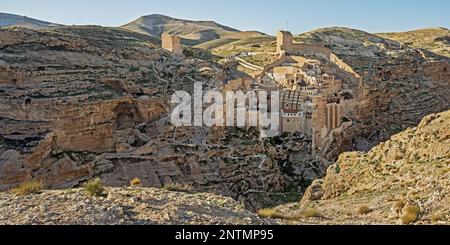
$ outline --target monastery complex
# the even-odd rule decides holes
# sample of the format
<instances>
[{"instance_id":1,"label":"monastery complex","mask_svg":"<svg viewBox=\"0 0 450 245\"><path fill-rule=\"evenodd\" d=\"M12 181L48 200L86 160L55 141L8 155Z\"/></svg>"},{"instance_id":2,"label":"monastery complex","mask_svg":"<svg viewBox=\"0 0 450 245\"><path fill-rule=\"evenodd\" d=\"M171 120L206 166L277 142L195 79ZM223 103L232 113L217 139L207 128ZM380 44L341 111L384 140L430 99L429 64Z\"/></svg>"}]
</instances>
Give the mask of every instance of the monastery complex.
<instances>
[{"instance_id":1,"label":"monastery complex","mask_svg":"<svg viewBox=\"0 0 450 245\"><path fill-rule=\"evenodd\" d=\"M302 133L311 137L315 154L326 151L332 141L333 132L343 130L351 124L352 118L357 117L357 99L363 91L362 78L349 66L325 47L295 43L291 32L281 31L277 35L277 58L270 64L265 66L262 72L251 79L241 79L230 81L225 85L224 90L251 89L257 91L263 90L268 91L280 90L280 129L281 133L287 132L292 133Z\"/></svg>"},{"instance_id":2,"label":"monastery complex","mask_svg":"<svg viewBox=\"0 0 450 245\"><path fill-rule=\"evenodd\" d=\"M327 48L321 46L295 43L292 33L280 30L277 34L277 58L263 68L263 71L252 78L244 78L228 81L222 89L223 92L240 90L245 91L280 91L280 133L301 133L311 137L313 145L313 152L318 153L325 152L328 148L333 139L333 132L341 131L350 125L353 118L357 117L357 100L364 90L361 76L354 72L352 68L334 54ZM163 34L161 38L163 48L172 53L178 55L182 54L182 48L180 38L174 35Z\"/></svg>"}]
</instances>

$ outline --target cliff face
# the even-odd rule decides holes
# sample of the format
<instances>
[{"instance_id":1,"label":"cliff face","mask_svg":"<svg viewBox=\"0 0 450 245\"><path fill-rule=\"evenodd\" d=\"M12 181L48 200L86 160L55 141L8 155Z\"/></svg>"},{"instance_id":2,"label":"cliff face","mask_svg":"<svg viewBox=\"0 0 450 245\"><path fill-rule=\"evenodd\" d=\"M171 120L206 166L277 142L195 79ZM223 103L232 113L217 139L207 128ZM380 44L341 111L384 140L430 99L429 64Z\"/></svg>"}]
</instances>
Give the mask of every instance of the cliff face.
<instances>
[{"instance_id":1,"label":"cliff face","mask_svg":"<svg viewBox=\"0 0 450 245\"><path fill-rule=\"evenodd\" d=\"M38 32L24 29L2 30L0 45L1 49L0 80L1 153L14 156L14 161L0 166L11 170L7 172L0 171L9 178L1 178L2 190L17 182L6 179L23 180L32 177L46 176L50 184L61 184L88 177L88 167L82 164L92 159L97 153L126 151L134 144L139 144L142 136L132 131L138 124L156 120L169 110L164 95L189 84L171 85L171 75L184 70L188 72L198 68L196 61L184 63L157 49L152 39L145 36L119 30L96 27L69 27L55 30ZM192 75L202 77L201 73Z\"/></svg>"},{"instance_id":2,"label":"cliff face","mask_svg":"<svg viewBox=\"0 0 450 245\"><path fill-rule=\"evenodd\" d=\"M364 86L358 98L358 116L354 118L352 127L344 132L336 136L331 152L334 157L347 150L359 150L366 151L395 134L410 127L416 126L425 115L446 111L450 109L450 63L448 58L426 51L417 50L403 44L361 31L345 28L324 28L300 35L296 38L298 42L317 44L327 47L358 74L362 77Z\"/></svg>"},{"instance_id":3,"label":"cliff face","mask_svg":"<svg viewBox=\"0 0 450 245\"><path fill-rule=\"evenodd\" d=\"M255 192L282 192L286 186L286 177L282 175L280 168L267 157L267 149L258 146L257 132L247 132L231 129L198 128L194 129L175 129L168 121L170 95L177 90L191 91L195 82L202 82L205 90L219 87L227 80L238 75L233 71L224 71L220 65L202 60L174 57L159 48L151 37L119 29L87 26L83 27L64 27L42 31L19 29L1 30L0 51L0 189L5 190L33 178L42 179L49 187L60 188L77 186L84 181L95 176L101 176L109 186L125 186L132 178L139 177L145 186L160 187L173 182L190 183L198 190L205 190L247 200ZM249 133L248 138L235 139Z\"/></svg>"}]
</instances>

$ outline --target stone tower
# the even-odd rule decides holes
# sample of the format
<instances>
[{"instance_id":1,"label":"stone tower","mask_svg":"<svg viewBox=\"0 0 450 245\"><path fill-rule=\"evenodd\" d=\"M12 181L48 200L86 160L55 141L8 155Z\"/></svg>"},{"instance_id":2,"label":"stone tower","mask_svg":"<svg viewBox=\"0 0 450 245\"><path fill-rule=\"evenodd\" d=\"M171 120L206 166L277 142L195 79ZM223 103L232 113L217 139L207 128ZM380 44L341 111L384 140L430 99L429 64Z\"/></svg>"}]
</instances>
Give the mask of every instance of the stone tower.
<instances>
[{"instance_id":1,"label":"stone tower","mask_svg":"<svg viewBox=\"0 0 450 245\"><path fill-rule=\"evenodd\" d=\"M322 148L322 141L323 137L327 135L326 119L327 105L326 98L321 95L315 95L311 97L312 101L312 117L311 121L312 129L312 136L313 152L316 152Z\"/></svg>"},{"instance_id":2,"label":"stone tower","mask_svg":"<svg viewBox=\"0 0 450 245\"><path fill-rule=\"evenodd\" d=\"M168 34L162 34L161 38L162 42L162 48L177 55L181 55L183 52L181 45L181 40L179 36Z\"/></svg>"},{"instance_id":3,"label":"stone tower","mask_svg":"<svg viewBox=\"0 0 450 245\"><path fill-rule=\"evenodd\" d=\"M293 36L290 32L286 31L279 31L277 34L277 53L281 55L282 54L289 51L289 50L293 43Z\"/></svg>"}]
</instances>

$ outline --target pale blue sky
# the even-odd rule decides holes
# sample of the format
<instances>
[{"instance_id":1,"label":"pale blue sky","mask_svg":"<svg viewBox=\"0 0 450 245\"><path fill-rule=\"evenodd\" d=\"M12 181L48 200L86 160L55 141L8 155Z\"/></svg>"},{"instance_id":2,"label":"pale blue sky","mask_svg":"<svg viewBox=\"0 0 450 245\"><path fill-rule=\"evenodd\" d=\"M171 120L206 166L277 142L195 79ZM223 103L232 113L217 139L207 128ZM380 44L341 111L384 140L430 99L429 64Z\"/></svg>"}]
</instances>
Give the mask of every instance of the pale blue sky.
<instances>
[{"instance_id":1,"label":"pale blue sky","mask_svg":"<svg viewBox=\"0 0 450 245\"><path fill-rule=\"evenodd\" d=\"M282 28L286 29L287 23L290 31L297 33L308 31L319 27L334 26L345 26L372 32L403 31L426 27L443 27L450 28L450 0L271 0L130 0L79 0L75 1L61 0L1 0L0 7L0 12L17 14L63 24L93 24L109 26L116 26L124 24L140 16L157 13L183 19L200 20L213 20L219 23L242 30L256 30L271 34Z\"/></svg>"}]
</instances>

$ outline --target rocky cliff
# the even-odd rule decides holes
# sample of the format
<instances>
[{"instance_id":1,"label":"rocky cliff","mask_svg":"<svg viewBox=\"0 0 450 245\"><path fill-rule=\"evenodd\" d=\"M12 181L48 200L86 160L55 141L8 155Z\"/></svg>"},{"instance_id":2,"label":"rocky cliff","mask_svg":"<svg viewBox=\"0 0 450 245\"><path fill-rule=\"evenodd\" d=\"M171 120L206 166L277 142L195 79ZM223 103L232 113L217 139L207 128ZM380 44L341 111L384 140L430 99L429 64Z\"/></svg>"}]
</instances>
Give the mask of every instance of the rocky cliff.
<instances>
[{"instance_id":1,"label":"rocky cliff","mask_svg":"<svg viewBox=\"0 0 450 245\"><path fill-rule=\"evenodd\" d=\"M433 223L448 224L450 219L450 188L450 111L430 115L424 118L418 127L410 128L405 131L395 135L389 140L375 147L367 153L361 152L351 152L342 154L334 165L330 166L324 179L315 181L308 189L300 204L285 205L276 209L286 217L296 217L305 210L314 209L317 214L315 218L298 220L302 222L341 224L428 224Z\"/></svg>"},{"instance_id":2,"label":"rocky cliff","mask_svg":"<svg viewBox=\"0 0 450 245\"><path fill-rule=\"evenodd\" d=\"M131 178L139 177L146 186L161 187L169 183L190 183L198 190L205 190L245 200L255 199L260 204L260 199L251 197L254 193L267 192L283 192L287 185L287 177L282 175L280 167L271 161L266 149L258 139L256 132L234 129L201 128L175 129L168 120L170 106L168 102L172 93L177 90L191 91L195 82L202 82L205 89L221 87L226 80L242 75L235 71L225 70L218 64L196 59L175 57L160 49L153 38L121 29L90 26L78 27L63 27L50 30L34 31L20 28L1 30L0 47L0 163L0 189L5 190L30 179L41 179L48 187L59 188L73 187L95 176L101 176L109 186L126 186Z\"/></svg>"},{"instance_id":3,"label":"rocky cliff","mask_svg":"<svg viewBox=\"0 0 450 245\"><path fill-rule=\"evenodd\" d=\"M317 44L328 48L338 57L362 77L364 86L359 95L358 116L353 118L353 126L343 134L337 136L333 149L338 149L338 153L348 150L369 150L374 146L387 139L394 134L406 129L417 125L424 116L450 109L450 63L448 58L426 51L417 50L406 45L358 30L334 27L321 29L299 35L296 40L303 43Z\"/></svg>"}]
</instances>

